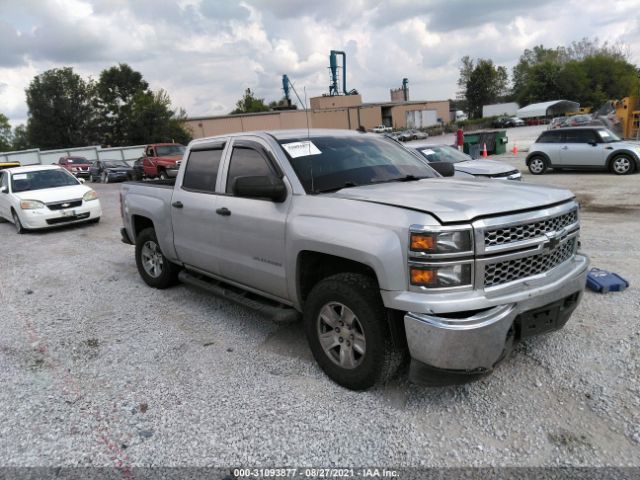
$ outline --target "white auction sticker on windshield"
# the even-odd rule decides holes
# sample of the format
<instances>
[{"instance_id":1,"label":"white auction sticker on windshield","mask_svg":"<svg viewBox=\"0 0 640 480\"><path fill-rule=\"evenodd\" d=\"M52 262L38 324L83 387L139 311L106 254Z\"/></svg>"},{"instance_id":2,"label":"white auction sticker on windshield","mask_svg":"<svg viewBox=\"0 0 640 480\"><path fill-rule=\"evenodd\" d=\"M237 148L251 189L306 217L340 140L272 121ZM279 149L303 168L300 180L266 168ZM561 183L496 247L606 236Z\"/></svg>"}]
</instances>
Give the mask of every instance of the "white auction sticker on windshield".
<instances>
[{"instance_id":1,"label":"white auction sticker on windshield","mask_svg":"<svg viewBox=\"0 0 640 480\"><path fill-rule=\"evenodd\" d=\"M430 149L424 149L420 151L424 154L427 155L435 154L435 151L434 151Z\"/></svg>"},{"instance_id":2,"label":"white auction sticker on windshield","mask_svg":"<svg viewBox=\"0 0 640 480\"><path fill-rule=\"evenodd\" d=\"M14 180L23 180L27 179L27 174L25 173L21 173L23 174L14 174L13 177Z\"/></svg>"},{"instance_id":3,"label":"white auction sticker on windshield","mask_svg":"<svg viewBox=\"0 0 640 480\"><path fill-rule=\"evenodd\" d=\"M305 156L316 155L323 153L310 141L301 141L297 142L294 142L281 145L291 157L294 158Z\"/></svg>"}]
</instances>

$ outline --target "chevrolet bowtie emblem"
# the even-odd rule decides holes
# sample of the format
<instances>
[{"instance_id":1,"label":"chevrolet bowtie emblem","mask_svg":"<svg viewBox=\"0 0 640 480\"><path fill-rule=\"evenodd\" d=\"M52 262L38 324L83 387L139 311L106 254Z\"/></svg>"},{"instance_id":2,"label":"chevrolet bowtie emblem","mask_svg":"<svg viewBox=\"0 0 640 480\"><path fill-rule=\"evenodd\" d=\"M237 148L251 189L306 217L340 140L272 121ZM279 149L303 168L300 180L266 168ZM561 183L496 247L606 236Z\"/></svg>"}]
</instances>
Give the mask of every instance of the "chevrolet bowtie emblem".
<instances>
[{"instance_id":1,"label":"chevrolet bowtie emblem","mask_svg":"<svg viewBox=\"0 0 640 480\"><path fill-rule=\"evenodd\" d=\"M62 206L64 208L66 208L70 206L70 203L63 203Z\"/></svg>"}]
</instances>

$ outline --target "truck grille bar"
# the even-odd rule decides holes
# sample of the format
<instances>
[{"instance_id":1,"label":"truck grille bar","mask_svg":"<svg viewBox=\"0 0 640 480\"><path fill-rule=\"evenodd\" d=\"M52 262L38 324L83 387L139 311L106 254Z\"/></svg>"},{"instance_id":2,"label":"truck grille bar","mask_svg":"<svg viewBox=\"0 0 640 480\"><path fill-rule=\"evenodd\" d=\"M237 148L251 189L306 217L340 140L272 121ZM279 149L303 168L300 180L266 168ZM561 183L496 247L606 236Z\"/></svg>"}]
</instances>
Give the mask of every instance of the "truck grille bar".
<instances>
[{"instance_id":1,"label":"truck grille bar","mask_svg":"<svg viewBox=\"0 0 640 480\"><path fill-rule=\"evenodd\" d=\"M489 247L534 238L552 232L558 231L578 221L577 208L567 213L543 220L509 227L490 230L485 231L484 240L485 246Z\"/></svg>"},{"instance_id":2,"label":"truck grille bar","mask_svg":"<svg viewBox=\"0 0 640 480\"><path fill-rule=\"evenodd\" d=\"M479 220L473 223L476 249L475 288L484 289L500 288L506 285L546 273L575 257L579 243L578 239L580 228L578 214L578 206L574 200L564 204L535 211Z\"/></svg>"},{"instance_id":3,"label":"truck grille bar","mask_svg":"<svg viewBox=\"0 0 640 480\"><path fill-rule=\"evenodd\" d=\"M540 254L486 265L484 272L484 287L490 287L522 279L543 273L552 269L574 256L576 252L577 238L573 238L553 249Z\"/></svg>"}]
</instances>

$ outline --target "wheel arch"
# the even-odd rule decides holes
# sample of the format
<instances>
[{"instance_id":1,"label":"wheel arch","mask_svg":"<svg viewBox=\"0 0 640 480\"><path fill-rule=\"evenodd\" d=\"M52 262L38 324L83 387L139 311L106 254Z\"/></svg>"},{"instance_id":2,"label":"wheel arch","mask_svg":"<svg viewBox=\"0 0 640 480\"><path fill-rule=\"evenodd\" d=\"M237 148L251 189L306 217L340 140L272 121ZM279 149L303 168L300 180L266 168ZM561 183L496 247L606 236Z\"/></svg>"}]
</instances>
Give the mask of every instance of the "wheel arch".
<instances>
[{"instance_id":1,"label":"wheel arch","mask_svg":"<svg viewBox=\"0 0 640 480\"><path fill-rule=\"evenodd\" d=\"M632 151L628 149L623 149L619 150L615 150L608 155L606 162L606 168L609 172L611 169L611 165L615 157L622 155L629 157L633 161L634 165L634 171L640 170L640 158Z\"/></svg>"},{"instance_id":2,"label":"wheel arch","mask_svg":"<svg viewBox=\"0 0 640 480\"><path fill-rule=\"evenodd\" d=\"M528 154L525 162L527 167L528 167L532 159L536 157L543 157L546 162L548 167L552 166L552 164L550 160L550 157L544 152L539 151L535 151Z\"/></svg>"}]
</instances>

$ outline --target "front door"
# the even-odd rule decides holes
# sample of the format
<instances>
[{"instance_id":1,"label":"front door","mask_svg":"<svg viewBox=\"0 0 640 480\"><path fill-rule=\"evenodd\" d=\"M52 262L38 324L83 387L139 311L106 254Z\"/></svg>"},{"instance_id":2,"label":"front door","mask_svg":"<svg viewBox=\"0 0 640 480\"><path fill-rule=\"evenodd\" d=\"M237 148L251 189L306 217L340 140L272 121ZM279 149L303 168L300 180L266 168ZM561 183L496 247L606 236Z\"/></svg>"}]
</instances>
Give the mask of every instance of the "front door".
<instances>
[{"instance_id":1,"label":"front door","mask_svg":"<svg viewBox=\"0 0 640 480\"><path fill-rule=\"evenodd\" d=\"M7 219L11 218L10 217L10 208L8 188L9 182L9 173L0 171L0 188L7 188L7 193L0 193L0 217Z\"/></svg>"},{"instance_id":2,"label":"front door","mask_svg":"<svg viewBox=\"0 0 640 480\"><path fill-rule=\"evenodd\" d=\"M602 166L604 163L605 150L600 138L597 137L595 131L591 129L566 129L563 144L560 150L561 162L561 166L590 167Z\"/></svg>"},{"instance_id":3,"label":"front door","mask_svg":"<svg viewBox=\"0 0 640 480\"><path fill-rule=\"evenodd\" d=\"M174 244L178 257L184 264L196 267L209 273L215 274L219 273L218 257L221 219L215 212L218 202L218 197L216 189L219 168L224 150L225 143L220 143L201 150L191 150L188 157L182 178L177 179L171 203L171 215L174 234Z\"/></svg>"},{"instance_id":4,"label":"front door","mask_svg":"<svg viewBox=\"0 0 640 480\"><path fill-rule=\"evenodd\" d=\"M221 275L230 280L282 298L287 298L285 270L285 229L287 213L291 199L290 194L282 204L266 199L244 198L234 194L234 184L237 177L276 174L276 170L269 156L267 145L257 141L237 140L233 145L227 171L225 195L219 198L218 213L220 220L221 242L220 263Z\"/></svg>"}]
</instances>

